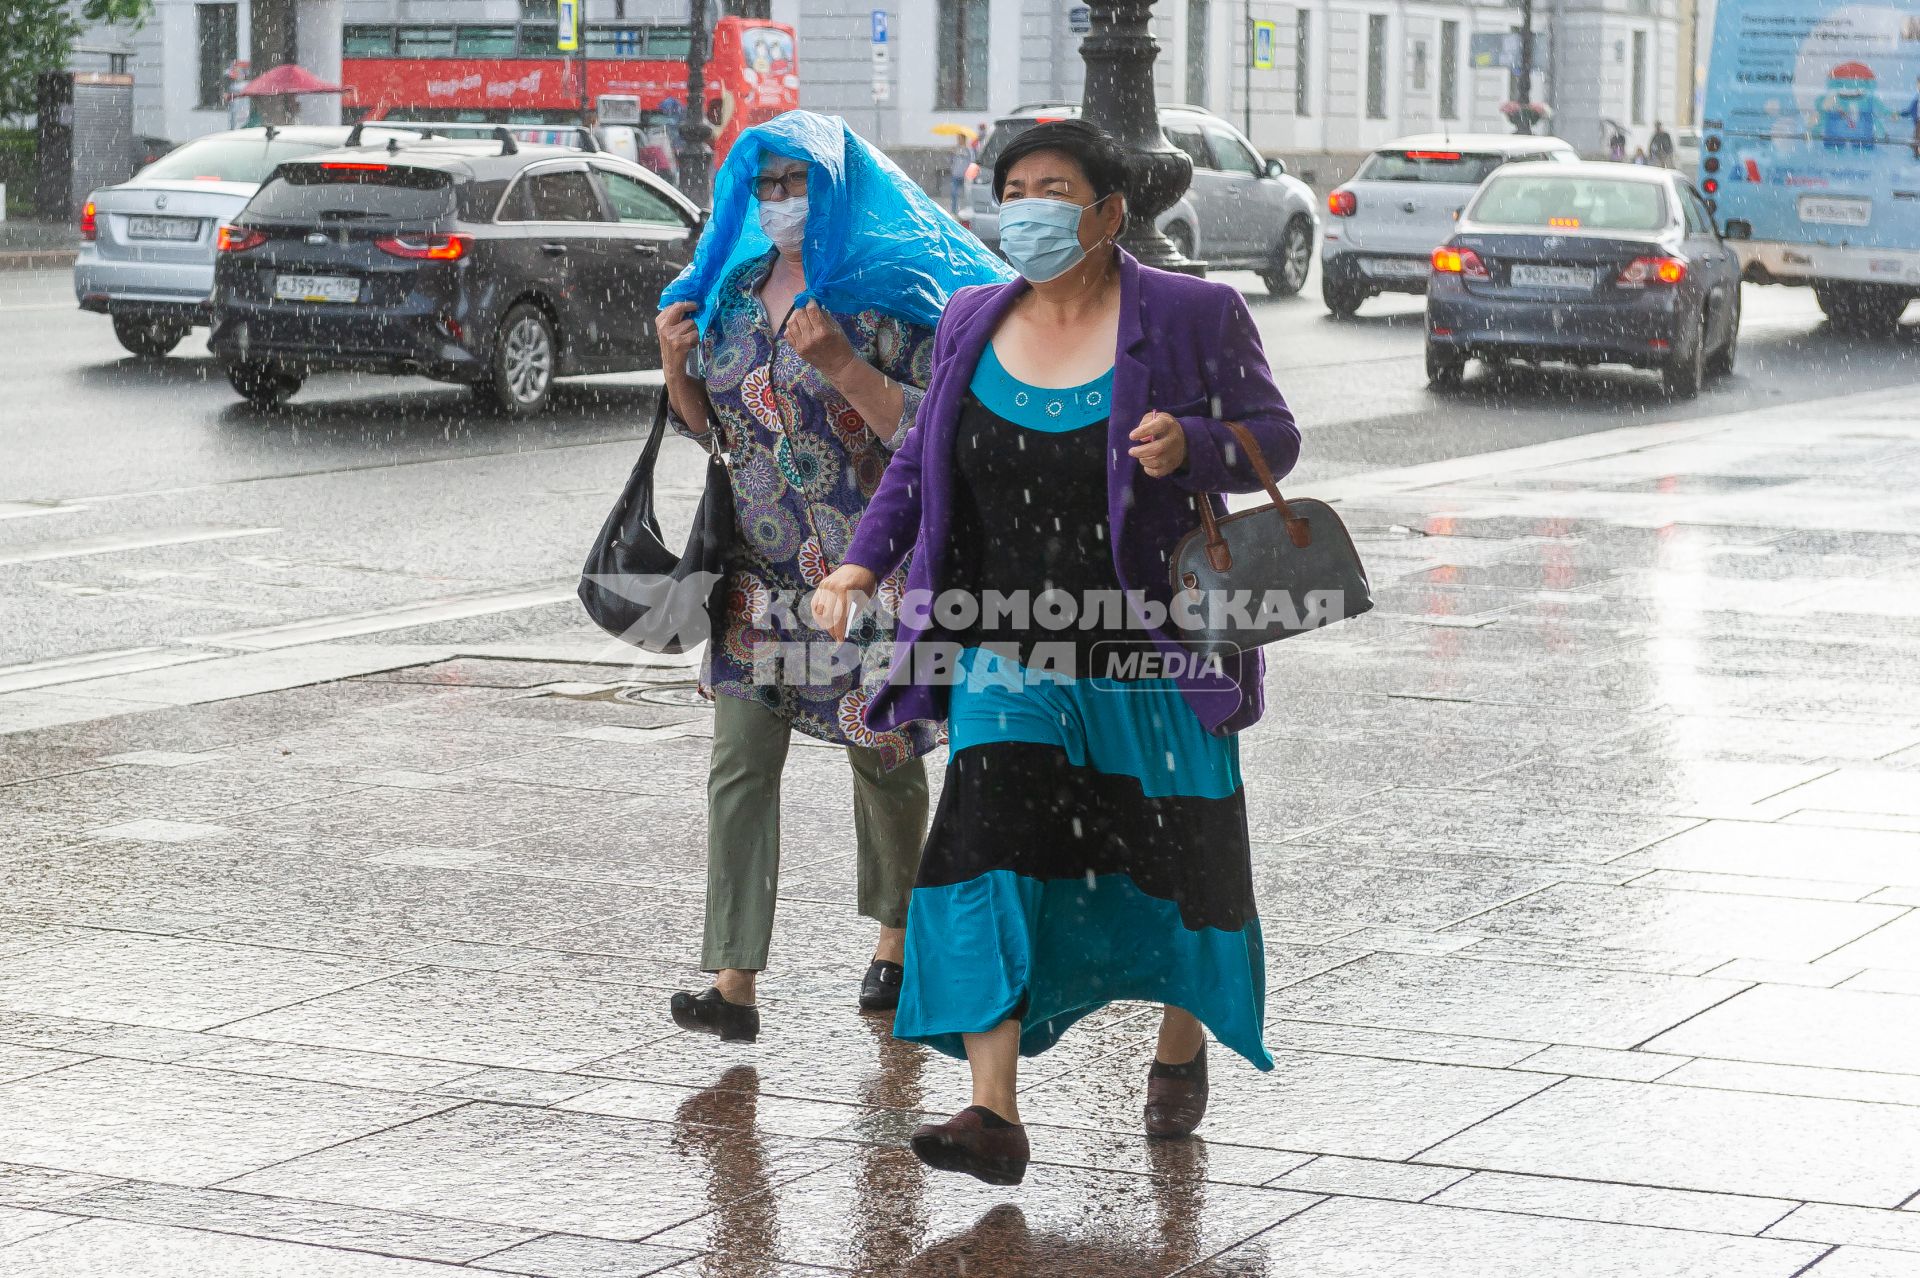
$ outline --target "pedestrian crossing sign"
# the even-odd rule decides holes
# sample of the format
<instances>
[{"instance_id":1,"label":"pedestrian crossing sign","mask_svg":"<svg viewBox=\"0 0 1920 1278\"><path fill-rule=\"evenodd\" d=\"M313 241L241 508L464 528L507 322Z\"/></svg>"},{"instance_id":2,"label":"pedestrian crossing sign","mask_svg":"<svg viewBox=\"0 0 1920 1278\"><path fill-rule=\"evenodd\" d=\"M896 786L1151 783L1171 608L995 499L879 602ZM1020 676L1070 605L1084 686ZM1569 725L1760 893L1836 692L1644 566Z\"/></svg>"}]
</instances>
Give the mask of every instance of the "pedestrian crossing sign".
<instances>
[{"instance_id":1,"label":"pedestrian crossing sign","mask_svg":"<svg viewBox=\"0 0 1920 1278\"><path fill-rule=\"evenodd\" d=\"M1275 45L1277 29L1275 22L1262 20L1253 23L1253 68L1262 70L1273 69L1275 65Z\"/></svg>"},{"instance_id":2,"label":"pedestrian crossing sign","mask_svg":"<svg viewBox=\"0 0 1920 1278\"><path fill-rule=\"evenodd\" d=\"M557 24L558 28L557 49L564 52L578 51L579 45L579 0L557 0Z\"/></svg>"}]
</instances>

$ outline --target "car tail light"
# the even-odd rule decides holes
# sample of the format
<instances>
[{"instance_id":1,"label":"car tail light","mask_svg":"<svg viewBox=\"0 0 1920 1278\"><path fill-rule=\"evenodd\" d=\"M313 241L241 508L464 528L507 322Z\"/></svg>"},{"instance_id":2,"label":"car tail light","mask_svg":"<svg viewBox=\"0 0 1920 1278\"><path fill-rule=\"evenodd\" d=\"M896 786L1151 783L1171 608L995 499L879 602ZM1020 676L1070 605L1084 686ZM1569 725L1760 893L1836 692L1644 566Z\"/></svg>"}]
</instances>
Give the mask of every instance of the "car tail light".
<instances>
[{"instance_id":1,"label":"car tail light","mask_svg":"<svg viewBox=\"0 0 1920 1278\"><path fill-rule=\"evenodd\" d=\"M1443 246L1434 250L1431 260L1432 269L1438 273L1459 274L1466 278L1481 279L1490 278L1490 273L1475 251L1469 248Z\"/></svg>"},{"instance_id":2,"label":"car tail light","mask_svg":"<svg viewBox=\"0 0 1920 1278\"><path fill-rule=\"evenodd\" d=\"M1410 150L1404 153L1406 159L1447 162L1459 162L1462 158L1462 153L1453 151L1421 150Z\"/></svg>"},{"instance_id":3,"label":"car tail light","mask_svg":"<svg viewBox=\"0 0 1920 1278\"><path fill-rule=\"evenodd\" d=\"M218 228L217 249L221 252L245 252L266 243L267 237L265 233L257 229L240 227L229 225L223 225Z\"/></svg>"},{"instance_id":4,"label":"car tail light","mask_svg":"<svg viewBox=\"0 0 1920 1278\"><path fill-rule=\"evenodd\" d=\"M1670 257L1643 257L1635 260L1623 270L1617 280L1617 286L1625 288L1642 288L1652 285L1677 285L1686 279L1688 269L1686 262Z\"/></svg>"},{"instance_id":5,"label":"car tail light","mask_svg":"<svg viewBox=\"0 0 1920 1278\"><path fill-rule=\"evenodd\" d=\"M1350 190L1336 190L1328 195L1327 206L1331 215L1339 217L1352 217L1357 211L1357 196Z\"/></svg>"},{"instance_id":6,"label":"car tail light","mask_svg":"<svg viewBox=\"0 0 1920 1278\"><path fill-rule=\"evenodd\" d=\"M457 233L448 235L411 237L401 236L382 237L374 241L377 247L391 256L416 260L455 261L463 257L470 248L473 237L469 234Z\"/></svg>"},{"instance_id":7,"label":"car tail light","mask_svg":"<svg viewBox=\"0 0 1920 1278\"><path fill-rule=\"evenodd\" d=\"M386 171L389 167L386 163L372 162L349 162L338 161L334 162L322 162L319 167L324 170L341 171Z\"/></svg>"},{"instance_id":8,"label":"car tail light","mask_svg":"<svg viewBox=\"0 0 1920 1278\"><path fill-rule=\"evenodd\" d=\"M95 201L88 200L81 211L79 222L79 233L84 241L91 242L96 241L97 231L97 213Z\"/></svg>"}]
</instances>

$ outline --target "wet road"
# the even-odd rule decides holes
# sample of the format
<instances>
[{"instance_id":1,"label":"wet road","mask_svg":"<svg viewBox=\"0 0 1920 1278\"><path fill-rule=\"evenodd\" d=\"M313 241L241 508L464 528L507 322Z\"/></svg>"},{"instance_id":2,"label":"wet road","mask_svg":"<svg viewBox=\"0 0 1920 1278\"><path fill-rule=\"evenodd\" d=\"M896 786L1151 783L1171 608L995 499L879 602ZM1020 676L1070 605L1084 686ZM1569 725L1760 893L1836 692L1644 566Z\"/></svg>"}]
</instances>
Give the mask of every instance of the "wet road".
<instances>
[{"instance_id":1,"label":"wet road","mask_svg":"<svg viewBox=\"0 0 1920 1278\"><path fill-rule=\"evenodd\" d=\"M570 611L563 588L628 465L657 380L641 375L591 379L562 387L552 416L516 425L477 409L464 390L413 379L315 377L285 411L264 416L236 400L196 333L165 361L139 361L119 349L104 318L75 311L63 271L0 274L0 679L10 667L146 646L209 642L258 647L285 625L353 618L354 638L494 638L550 628ZM1352 323L1331 321L1315 296L1269 300L1252 276L1225 276L1246 289L1283 387L1310 435L1298 483L1485 452L1636 424L1705 417L1920 379L1920 326L1884 343L1831 336L1806 293L1749 289L1740 371L1692 403L1669 403L1651 376L1621 372L1529 372L1473 377L1459 394L1437 398L1423 384L1418 299L1377 298ZM675 442L664 465L671 498L691 502L699 455Z\"/></svg>"}]
</instances>

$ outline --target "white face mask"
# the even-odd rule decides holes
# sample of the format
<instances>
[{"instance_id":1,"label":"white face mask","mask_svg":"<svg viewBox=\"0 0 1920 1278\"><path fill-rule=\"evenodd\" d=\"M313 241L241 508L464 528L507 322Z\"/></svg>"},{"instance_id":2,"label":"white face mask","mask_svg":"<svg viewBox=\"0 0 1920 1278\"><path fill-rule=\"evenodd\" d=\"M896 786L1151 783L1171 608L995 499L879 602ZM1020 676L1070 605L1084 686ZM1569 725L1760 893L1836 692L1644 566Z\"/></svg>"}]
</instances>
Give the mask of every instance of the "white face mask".
<instances>
[{"instance_id":1,"label":"white face mask","mask_svg":"<svg viewBox=\"0 0 1920 1278\"><path fill-rule=\"evenodd\" d=\"M802 247L808 212L808 199L803 196L790 198L777 202L760 202L758 215L761 228L771 241L783 251L792 251Z\"/></svg>"}]
</instances>

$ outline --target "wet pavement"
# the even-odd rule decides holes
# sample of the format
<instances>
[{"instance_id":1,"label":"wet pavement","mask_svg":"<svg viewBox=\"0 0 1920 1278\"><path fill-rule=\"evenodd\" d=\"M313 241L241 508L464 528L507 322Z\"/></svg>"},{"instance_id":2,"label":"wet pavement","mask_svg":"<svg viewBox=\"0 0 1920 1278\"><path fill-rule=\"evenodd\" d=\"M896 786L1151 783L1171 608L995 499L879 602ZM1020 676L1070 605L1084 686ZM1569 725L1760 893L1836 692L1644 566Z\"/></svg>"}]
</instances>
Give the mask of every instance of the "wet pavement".
<instances>
[{"instance_id":1,"label":"wet pavement","mask_svg":"<svg viewBox=\"0 0 1920 1278\"><path fill-rule=\"evenodd\" d=\"M8 1278L516 1275L782 1278L813 1274L1749 1278L1920 1276L1920 458L1920 417L1906 392L1654 425L1329 482L1377 584L1373 614L1274 650L1267 717L1242 746L1268 955L1270 1075L1221 1057L1200 1139L1151 1143L1139 1131L1154 1012L1120 1005L1081 1025L1022 1074L1036 1164L1012 1190L923 1171L903 1147L912 1124L965 1103L963 1067L900 1042L853 1004L873 933L856 918L848 774L836 750L798 747L788 762L782 904L757 1045L723 1045L674 1030L665 997L697 979L708 712L686 695L684 665L629 666L576 623L511 643L308 644L1 695L0 800L0 1266Z\"/></svg>"}]
</instances>

